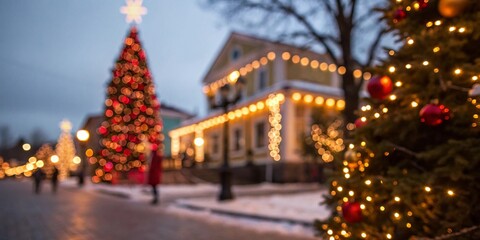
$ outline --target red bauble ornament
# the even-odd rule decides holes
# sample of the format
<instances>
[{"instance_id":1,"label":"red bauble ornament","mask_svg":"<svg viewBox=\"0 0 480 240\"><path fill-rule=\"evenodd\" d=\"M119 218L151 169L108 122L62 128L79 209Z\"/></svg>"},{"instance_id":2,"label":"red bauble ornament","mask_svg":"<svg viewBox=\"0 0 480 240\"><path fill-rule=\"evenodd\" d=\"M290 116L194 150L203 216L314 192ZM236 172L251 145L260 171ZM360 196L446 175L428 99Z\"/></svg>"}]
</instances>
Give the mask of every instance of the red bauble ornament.
<instances>
[{"instance_id":1,"label":"red bauble ornament","mask_svg":"<svg viewBox=\"0 0 480 240\"><path fill-rule=\"evenodd\" d=\"M433 126L437 126L441 124L445 121L450 119L450 110L443 105L432 104L428 104L421 109L419 114L421 122L425 123L426 125Z\"/></svg>"},{"instance_id":2,"label":"red bauble ornament","mask_svg":"<svg viewBox=\"0 0 480 240\"><path fill-rule=\"evenodd\" d=\"M139 57L141 60L145 60L146 59L146 55L144 51L142 50L141 49L139 53Z\"/></svg>"},{"instance_id":3,"label":"red bauble ornament","mask_svg":"<svg viewBox=\"0 0 480 240\"><path fill-rule=\"evenodd\" d=\"M113 168L113 163L111 162L107 162L104 166L104 171L106 172L110 172Z\"/></svg>"},{"instance_id":4,"label":"red bauble ornament","mask_svg":"<svg viewBox=\"0 0 480 240\"><path fill-rule=\"evenodd\" d=\"M395 12L393 18L394 16L394 23L397 23L401 21L407 17L406 13L402 8L398 8Z\"/></svg>"},{"instance_id":5,"label":"red bauble ornament","mask_svg":"<svg viewBox=\"0 0 480 240\"><path fill-rule=\"evenodd\" d=\"M428 0L419 0L417 1L419 5L419 10L421 10L427 7L428 5Z\"/></svg>"},{"instance_id":6,"label":"red bauble ornament","mask_svg":"<svg viewBox=\"0 0 480 240\"><path fill-rule=\"evenodd\" d=\"M139 61L136 59L132 59L131 63L135 66L138 66L139 65Z\"/></svg>"},{"instance_id":7,"label":"red bauble ornament","mask_svg":"<svg viewBox=\"0 0 480 240\"><path fill-rule=\"evenodd\" d=\"M344 218L347 223L356 223L361 221L362 219L362 212L360 204L357 202L344 202L342 206L342 213Z\"/></svg>"},{"instance_id":8,"label":"red bauble ornament","mask_svg":"<svg viewBox=\"0 0 480 240\"><path fill-rule=\"evenodd\" d=\"M99 126L98 132L103 135L107 133L108 131L106 127L102 126L100 128Z\"/></svg>"},{"instance_id":9,"label":"red bauble ornament","mask_svg":"<svg viewBox=\"0 0 480 240\"><path fill-rule=\"evenodd\" d=\"M377 99L381 100L388 96L392 91L393 89L393 84L391 80L388 76L384 76L380 77L381 76L378 76L374 77L368 82L367 89L371 97Z\"/></svg>"},{"instance_id":10,"label":"red bauble ornament","mask_svg":"<svg viewBox=\"0 0 480 240\"><path fill-rule=\"evenodd\" d=\"M366 125L367 123L366 121L362 121L362 120L361 118L357 118L354 123L356 128L360 128Z\"/></svg>"}]
</instances>

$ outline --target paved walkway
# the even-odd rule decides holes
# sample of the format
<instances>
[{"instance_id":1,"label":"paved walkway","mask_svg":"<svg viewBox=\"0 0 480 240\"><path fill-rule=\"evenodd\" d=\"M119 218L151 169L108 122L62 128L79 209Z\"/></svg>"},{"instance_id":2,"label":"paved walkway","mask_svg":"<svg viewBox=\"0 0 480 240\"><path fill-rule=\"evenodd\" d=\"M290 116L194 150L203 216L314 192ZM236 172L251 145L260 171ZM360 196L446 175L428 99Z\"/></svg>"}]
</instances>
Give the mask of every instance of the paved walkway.
<instances>
[{"instance_id":1,"label":"paved walkway","mask_svg":"<svg viewBox=\"0 0 480 240\"><path fill-rule=\"evenodd\" d=\"M33 194L32 183L27 181L2 180L0 184L0 240L55 239L106 239L145 239L178 240L190 239L201 240L238 240L242 239L281 240L306 240L302 238L295 238L291 236L284 236L273 233L260 233L225 225L216 225L208 222L204 222L200 219L195 219L167 213L162 207L147 205L93 192L79 191L78 189L60 188L56 195L52 194L47 183L40 195Z\"/></svg>"}]
</instances>

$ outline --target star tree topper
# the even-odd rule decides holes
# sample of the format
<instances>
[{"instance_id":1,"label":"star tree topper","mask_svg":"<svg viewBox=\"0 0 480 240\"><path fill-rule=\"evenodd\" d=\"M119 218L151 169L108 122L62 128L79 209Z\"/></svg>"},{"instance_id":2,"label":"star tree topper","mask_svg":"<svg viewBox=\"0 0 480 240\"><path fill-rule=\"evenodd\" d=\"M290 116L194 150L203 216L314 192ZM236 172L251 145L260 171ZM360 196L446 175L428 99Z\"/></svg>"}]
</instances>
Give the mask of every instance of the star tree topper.
<instances>
[{"instance_id":1,"label":"star tree topper","mask_svg":"<svg viewBox=\"0 0 480 240\"><path fill-rule=\"evenodd\" d=\"M143 0L126 0L126 2L127 6L121 7L121 13L125 14L126 16L126 21L129 23L133 22L137 23L141 23L142 19L142 16L147 14L147 9L144 7L142 5Z\"/></svg>"},{"instance_id":2,"label":"star tree topper","mask_svg":"<svg viewBox=\"0 0 480 240\"><path fill-rule=\"evenodd\" d=\"M72 130L72 126L71 122L66 119L65 119L61 121L60 126L61 130L64 132L70 132L71 128Z\"/></svg>"}]
</instances>

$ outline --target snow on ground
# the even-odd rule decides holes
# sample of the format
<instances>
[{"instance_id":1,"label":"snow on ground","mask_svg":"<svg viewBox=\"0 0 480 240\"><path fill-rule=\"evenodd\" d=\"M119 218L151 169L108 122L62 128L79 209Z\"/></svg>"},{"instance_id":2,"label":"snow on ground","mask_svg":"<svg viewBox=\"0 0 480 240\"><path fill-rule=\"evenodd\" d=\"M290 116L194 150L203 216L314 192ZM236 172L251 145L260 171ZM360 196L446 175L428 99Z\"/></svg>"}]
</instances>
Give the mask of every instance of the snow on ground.
<instances>
[{"instance_id":1,"label":"snow on ground","mask_svg":"<svg viewBox=\"0 0 480 240\"><path fill-rule=\"evenodd\" d=\"M289 222L284 222L280 221L276 222L247 218L215 213L205 210L194 211L184 208L175 206L171 206L167 207L166 211L172 214L182 216L212 223L213 224L222 225L222 224L260 232L273 232L294 237L295 236L302 237L306 239L320 239L313 237L315 233L312 226L306 226L302 224L297 224Z\"/></svg>"},{"instance_id":2,"label":"snow on ground","mask_svg":"<svg viewBox=\"0 0 480 240\"><path fill-rule=\"evenodd\" d=\"M176 201L177 206L198 209L208 209L214 212L224 212L241 216L248 216L263 219L287 221L306 224L310 224L316 219L326 219L329 215L328 209L323 205L319 204L323 197L322 196L327 191L317 191L313 192L292 194L274 195L258 197L240 197L232 201L218 202L216 199L204 198L180 199Z\"/></svg>"}]
</instances>

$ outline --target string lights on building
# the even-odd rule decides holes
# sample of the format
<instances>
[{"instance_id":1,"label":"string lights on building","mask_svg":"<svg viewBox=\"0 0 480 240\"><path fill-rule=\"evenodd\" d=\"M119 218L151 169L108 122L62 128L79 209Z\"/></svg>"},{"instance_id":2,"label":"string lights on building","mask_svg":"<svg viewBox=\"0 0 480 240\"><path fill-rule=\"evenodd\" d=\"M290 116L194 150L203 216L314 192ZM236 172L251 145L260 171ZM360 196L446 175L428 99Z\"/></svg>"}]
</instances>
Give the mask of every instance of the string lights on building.
<instances>
[{"instance_id":1,"label":"string lights on building","mask_svg":"<svg viewBox=\"0 0 480 240\"><path fill-rule=\"evenodd\" d=\"M270 156L276 161L278 161L281 159L280 150L280 144L282 140L281 133L282 126L281 124L282 116L280 111L280 107L281 103L285 100L285 95L281 94L270 94L267 101L267 105L269 110L269 118L270 128L268 133L269 143L268 148L270 152Z\"/></svg>"}]
</instances>

